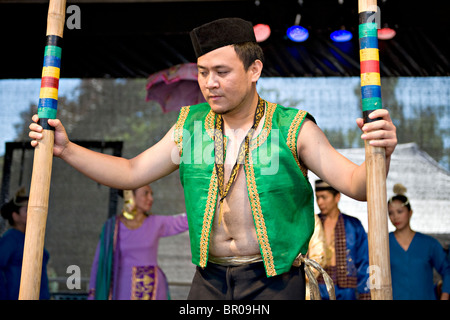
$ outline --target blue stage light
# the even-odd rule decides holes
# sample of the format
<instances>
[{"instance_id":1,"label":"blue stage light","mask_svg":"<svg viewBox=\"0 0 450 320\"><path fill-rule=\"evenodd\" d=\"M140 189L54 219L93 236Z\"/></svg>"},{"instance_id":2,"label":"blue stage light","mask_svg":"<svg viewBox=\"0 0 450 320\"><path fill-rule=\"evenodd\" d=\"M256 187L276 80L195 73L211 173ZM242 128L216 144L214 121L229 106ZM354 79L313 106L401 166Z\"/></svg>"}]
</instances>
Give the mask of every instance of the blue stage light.
<instances>
[{"instance_id":1,"label":"blue stage light","mask_svg":"<svg viewBox=\"0 0 450 320\"><path fill-rule=\"evenodd\" d=\"M331 33L330 36L331 40L335 41L336 42L346 42L351 40L353 36L351 32L347 30L341 29L343 30L337 30Z\"/></svg>"},{"instance_id":2,"label":"blue stage light","mask_svg":"<svg viewBox=\"0 0 450 320\"><path fill-rule=\"evenodd\" d=\"M309 33L307 29L303 27L298 25L295 25L287 29L287 35L289 39L295 42L302 42L307 40L309 36Z\"/></svg>"}]
</instances>

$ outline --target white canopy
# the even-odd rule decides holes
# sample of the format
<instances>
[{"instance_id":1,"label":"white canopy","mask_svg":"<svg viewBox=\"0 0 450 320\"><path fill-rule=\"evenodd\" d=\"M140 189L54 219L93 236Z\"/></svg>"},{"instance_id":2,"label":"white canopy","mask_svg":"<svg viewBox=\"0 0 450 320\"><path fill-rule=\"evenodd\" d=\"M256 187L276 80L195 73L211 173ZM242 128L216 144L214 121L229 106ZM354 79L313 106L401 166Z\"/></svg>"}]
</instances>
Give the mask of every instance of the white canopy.
<instances>
[{"instance_id":1,"label":"white canopy","mask_svg":"<svg viewBox=\"0 0 450 320\"><path fill-rule=\"evenodd\" d=\"M413 230L424 233L431 234L450 234L450 172L447 171L426 153L418 148L417 144L411 143L398 145L391 159L390 169L387 180L387 198L393 196L393 186L397 183L402 183L407 189L406 195L409 199L413 210L413 216L411 220L411 226ZM339 207L345 213L360 219L366 231L368 230L367 207L366 202L362 202L356 201L344 195L342 195ZM355 163L360 164L365 160L365 152L364 148L353 148L351 149L339 149L338 151ZM310 172L309 179L313 187L317 176ZM396 230L389 221L389 231ZM316 204L316 213L320 212Z\"/></svg>"}]
</instances>

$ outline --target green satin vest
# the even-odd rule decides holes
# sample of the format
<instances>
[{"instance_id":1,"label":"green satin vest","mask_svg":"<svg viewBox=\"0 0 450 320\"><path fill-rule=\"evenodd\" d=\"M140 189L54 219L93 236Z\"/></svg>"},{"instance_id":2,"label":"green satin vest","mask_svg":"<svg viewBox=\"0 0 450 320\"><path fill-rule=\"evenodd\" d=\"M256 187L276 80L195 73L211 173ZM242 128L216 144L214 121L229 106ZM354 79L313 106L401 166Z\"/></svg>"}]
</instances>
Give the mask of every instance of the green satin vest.
<instances>
[{"instance_id":1,"label":"green satin vest","mask_svg":"<svg viewBox=\"0 0 450 320\"><path fill-rule=\"evenodd\" d=\"M266 109L263 130L251 140L244 167L246 176L248 194L260 249L267 276L274 276L288 271L299 252L306 254L310 238L314 230L314 215L313 192L307 177L307 170L299 161L297 155L297 140L300 126L308 114L304 111L266 102ZM205 268L208 259L209 239L218 196L217 177L214 164L214 127L215 115L207 103L197 105L182 107L174 131L174 138L181 156L180 168L180 177L184 190L189 229L192 258L192 263Z\"/></svg>"}]
</instances>

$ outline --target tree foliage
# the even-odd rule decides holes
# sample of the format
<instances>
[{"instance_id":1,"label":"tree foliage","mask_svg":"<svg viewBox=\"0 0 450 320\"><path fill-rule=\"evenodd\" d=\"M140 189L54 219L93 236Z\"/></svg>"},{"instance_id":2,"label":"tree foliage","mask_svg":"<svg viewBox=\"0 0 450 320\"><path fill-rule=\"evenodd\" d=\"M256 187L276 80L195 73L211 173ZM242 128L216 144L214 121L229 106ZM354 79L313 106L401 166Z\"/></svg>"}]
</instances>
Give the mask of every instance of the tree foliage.
<instances>
[{"instance_id":1,"label":"tree foliage","mask_svg":"<svg viewBox=\"0 0 450 320\"><path fill-rule=\"evenodd\" d=\"M71 100L63 96L59 97L57 118L61 120L65 127L71 140L124 141L123 156L132 157L143 151L160 140L177 119L177 112L163 113L159 105L151 101L146 103L145 79L132 80L112 79L86 79L81 81L76 100ZM21 114L22 122L16 126L18 133L18 140L28 139L28 124L31 117L37 110L37 105L30 105L29 110Z\"/></svg>"}]
</instances>

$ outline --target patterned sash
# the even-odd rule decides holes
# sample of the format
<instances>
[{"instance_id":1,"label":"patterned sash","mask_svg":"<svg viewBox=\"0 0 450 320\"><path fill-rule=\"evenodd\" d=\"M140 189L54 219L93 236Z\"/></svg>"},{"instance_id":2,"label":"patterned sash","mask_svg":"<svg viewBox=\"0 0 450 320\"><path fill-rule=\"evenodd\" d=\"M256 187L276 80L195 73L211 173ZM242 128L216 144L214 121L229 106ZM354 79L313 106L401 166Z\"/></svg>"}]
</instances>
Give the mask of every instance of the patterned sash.
<instances>
[{"instance_id":1,"label":"patterned sash","mask_svg":"<svg viewBox=\"0 0 450 320\"><path fill-rule=\"evenodd\" d=\"M327 265L324 270L330 275L333 280L333 282L342 288L357 288L357 277L352 275L348 273L347 258L347 254L346 235L344 219L340 212L334 231L335 231L334 247L335 247L336 266ZM323 277L318 276L319 283L324 283ZM321 216L322 224L326 217L327 216L323 215Z\"/></svg>"}]
</instances>

